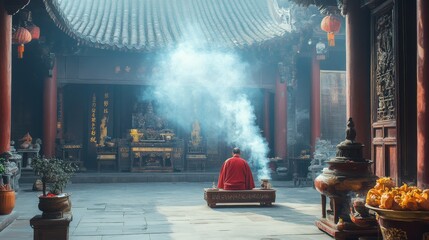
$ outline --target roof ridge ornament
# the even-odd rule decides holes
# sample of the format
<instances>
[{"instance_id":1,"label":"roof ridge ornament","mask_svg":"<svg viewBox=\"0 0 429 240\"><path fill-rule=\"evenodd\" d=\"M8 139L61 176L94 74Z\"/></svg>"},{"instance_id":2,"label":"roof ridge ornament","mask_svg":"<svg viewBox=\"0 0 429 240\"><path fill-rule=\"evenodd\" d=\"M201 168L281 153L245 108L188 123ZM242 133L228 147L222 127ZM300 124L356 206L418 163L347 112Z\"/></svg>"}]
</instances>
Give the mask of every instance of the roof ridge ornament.
<instances>
[{"instance_id":1,"label":"roof ridge ornament","mask_svg":"<svg viewBox=\"0 0 429 240\"><path fill-rule=\"evenodd\" d=\"M337 0L337 5L339 10L341 10L341 15L345 16L346 14L347 16L348 10L348 0Z\"/></svg>"},{"instance_id":2,"label":"roof ridge ornament","mask_svg":"<svg viewBox=\"0 0 429 240\"><path fill-rule=\"evenodd\" d=\"M307 7L311 5L315 5L323 15L341 15L345 16L347 14L348 10L347 6L348 0L291 0L299 5Z\"/></svg>"},{"instance_id":3,"label":"roof ridge ornament","mask_svg":"<svg viewBox=\"0 0 429 240\"><path fill-rule=\"evenodd\" d=\"M329 16L330 15L341 15L341 11L337 5L332 6L320 5L322 6L318 6L318 8L321 14Z\"/></svg>"}]
</instances>

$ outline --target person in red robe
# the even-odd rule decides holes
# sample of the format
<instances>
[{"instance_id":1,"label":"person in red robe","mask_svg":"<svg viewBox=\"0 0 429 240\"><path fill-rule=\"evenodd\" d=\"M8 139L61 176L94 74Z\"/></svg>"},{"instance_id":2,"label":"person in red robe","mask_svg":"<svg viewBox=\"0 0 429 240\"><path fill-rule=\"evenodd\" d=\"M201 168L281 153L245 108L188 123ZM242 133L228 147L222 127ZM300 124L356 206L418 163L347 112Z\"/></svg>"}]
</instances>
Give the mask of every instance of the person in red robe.
<instances>
[{"instance_id":1,"label":"person in red robe","mask_svg":"<svg viewBox=\"0 0 429 240\"><path fill-rule=\"evenodd\" d=\"M252 190L255 186L251 170L247 161L240 157L240 148L234 148L232 153L233 155L232 157L226 160L222 166L219 176L218 183L218 188L226 190Z\"/></svg>"}]
</instances>

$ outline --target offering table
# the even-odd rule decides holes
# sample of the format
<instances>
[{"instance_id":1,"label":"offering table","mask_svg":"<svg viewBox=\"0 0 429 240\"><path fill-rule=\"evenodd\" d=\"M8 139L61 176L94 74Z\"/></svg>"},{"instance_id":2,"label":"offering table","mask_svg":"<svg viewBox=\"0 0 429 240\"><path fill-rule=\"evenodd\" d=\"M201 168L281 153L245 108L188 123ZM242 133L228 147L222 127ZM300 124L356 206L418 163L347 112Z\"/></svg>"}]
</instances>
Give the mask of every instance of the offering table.
<instances>
[{"instance_id":1,"label":"offering table","mask_svg":"<svg viewBox=\"0 0 429 240\"><path fill-rule=\"evenodd\" d=\"M149 141L147 140L136 143L132 142L130 148L130 166L131 172L172 172L176 169L181 169L183 166L183 141L179 140L171 141L157 140L153 140Z\"/></svg>"}]
</instances>

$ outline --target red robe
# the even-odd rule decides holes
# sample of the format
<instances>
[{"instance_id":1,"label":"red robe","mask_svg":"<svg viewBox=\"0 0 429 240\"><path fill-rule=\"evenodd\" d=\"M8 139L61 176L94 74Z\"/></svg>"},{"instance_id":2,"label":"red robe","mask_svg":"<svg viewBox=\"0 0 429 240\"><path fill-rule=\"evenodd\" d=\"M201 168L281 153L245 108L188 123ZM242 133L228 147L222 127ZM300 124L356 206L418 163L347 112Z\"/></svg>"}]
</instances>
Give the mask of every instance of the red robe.
<instances>
[{"instance_id":1,"label":"red robe","mask_svg":"<svg viewBox=\"0 0 429 240\"><path fill-rule=\"evenodd\" d=\"M226 190L252 190L255 186L251 170L246 160L242 159L239 154L234 154L233 157L226 160L223 165L220 172L218 182L218 188Z\"/></svg>"}]
</instances>

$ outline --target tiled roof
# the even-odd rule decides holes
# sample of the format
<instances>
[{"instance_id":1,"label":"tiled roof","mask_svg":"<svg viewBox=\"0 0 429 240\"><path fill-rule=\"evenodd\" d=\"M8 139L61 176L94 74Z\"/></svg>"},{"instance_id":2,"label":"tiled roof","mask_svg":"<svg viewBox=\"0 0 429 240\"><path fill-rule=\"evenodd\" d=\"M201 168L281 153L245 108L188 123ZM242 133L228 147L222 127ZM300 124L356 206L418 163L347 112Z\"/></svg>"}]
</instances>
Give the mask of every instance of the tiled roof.
<instances>
[{"instance_id":1,"label":"tiled roof","mask_svg":"<svg viewBox=\"0 0 429 240\"><path fill-rule=\"evenodd\" d=\"M228 48L235 47L242 48L248 46L257 45L271 39L281 37L291 31L291 26L282 21L281 12L273 0L44 0L47 10L57 26L81 43L91 46L106 49L114 49L128 51L150 51L175 45L188 35L198 33L201 37L200 41L206 42L213 46Z\"/></svg>"}]
</instances>

